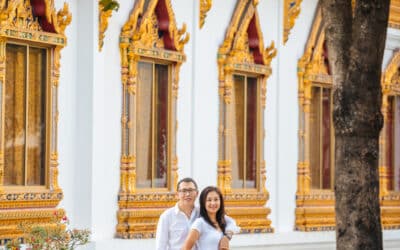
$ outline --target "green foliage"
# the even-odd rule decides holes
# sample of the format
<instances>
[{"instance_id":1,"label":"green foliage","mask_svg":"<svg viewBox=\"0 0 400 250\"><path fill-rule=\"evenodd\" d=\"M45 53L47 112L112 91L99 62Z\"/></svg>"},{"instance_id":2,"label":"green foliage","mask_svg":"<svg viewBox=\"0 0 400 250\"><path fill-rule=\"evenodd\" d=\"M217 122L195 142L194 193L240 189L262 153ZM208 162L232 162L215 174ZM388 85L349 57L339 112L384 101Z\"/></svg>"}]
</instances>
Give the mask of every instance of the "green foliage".
<instances>
[{"instance_id":1,"label":"green foliage","mask_svg":"<svg viewBox=\"0 0 400 250\"><path fill-rule=\"evenodd\" d=\"M100 3L103 7L103 11L113 10L118 11L119 7L119 5L118 1L112 0L100 0Z\"/></svg>"},{"instance_id":2,"label":"green foliage","mask_svg":"<svg viewBox=\"0 0 400 250\"><path fill-rule=\"evenodd\" d=\"M46 227L31 225L20 225L21 230L24 232L24 236L26 243L29 247L26 249L37 250L74 250L77 246L86 244L89 242L90 230L68 229L69 219L65 216L61 218L55 213L55 227ZM15 239L7 244L6 249L12 250L15 249L20 249L21 245L17 239Z\"/></svg>"}]
</instances>

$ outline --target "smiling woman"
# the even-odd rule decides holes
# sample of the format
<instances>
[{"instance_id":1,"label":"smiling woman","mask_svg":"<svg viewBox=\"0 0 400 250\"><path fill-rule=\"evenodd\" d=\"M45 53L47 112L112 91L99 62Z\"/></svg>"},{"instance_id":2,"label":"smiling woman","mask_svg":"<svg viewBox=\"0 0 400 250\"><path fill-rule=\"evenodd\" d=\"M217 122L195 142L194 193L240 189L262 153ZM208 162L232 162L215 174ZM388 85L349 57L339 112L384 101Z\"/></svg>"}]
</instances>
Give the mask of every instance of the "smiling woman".
<instances>
[{"instance_id":1,"label":"smiling woman","mask_svg":"<svg viewBox=\"0 0 400 250\"><path fill-rule=\"evenodd\" d=\"M182 248L184 250L192 249L196 242L199 250L214 249L218 248L221 249L229 249L229 246L220 246L221 239L227 234L229 239L234 232L239 232L240 230L232 219L225 215L224 200L221 192L217 187L209 186L204 188L200 195L200 218L196 219L192 226L188 236Z\"/></svg>"}]
</instances>

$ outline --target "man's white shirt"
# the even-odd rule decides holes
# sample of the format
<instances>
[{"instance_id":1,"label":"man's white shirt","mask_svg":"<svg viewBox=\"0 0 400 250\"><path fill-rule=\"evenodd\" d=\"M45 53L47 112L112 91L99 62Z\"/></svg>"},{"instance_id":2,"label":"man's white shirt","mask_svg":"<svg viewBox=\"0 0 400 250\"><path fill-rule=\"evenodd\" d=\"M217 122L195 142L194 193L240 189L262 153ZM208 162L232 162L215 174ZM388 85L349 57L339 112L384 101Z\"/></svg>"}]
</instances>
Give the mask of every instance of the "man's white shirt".
<instances>
[{"instance_id":1,"label":"man's white shirt","mask_svg":"<svg viewBox=\"0 0 400 250\"><path fill-rule=\"evenodd\" d=\"M195 207L192 211L190 218L187 217L179 208L177 203L174 207L168 209L162 213L158 222L156 236L156 250L180 250L184 243L188 234L192 224L200 215L198 207ZM196 250L196 247L192 248Z\"/></svg>"},{"instance_id":2,"label":"man's white shirt","mask_svg":"<svg viewBox=\"0 0 400 250\"><path fill-rule=\"evenodd\" d=\"M187 217L184 212L181 211L178 206L177 202L175 206L168 209L162 213L158 222L156 234L156 250L181 250L182 247L187 237L192 225L196 219L200 217L200 212L199 207L194 207L191 214L190 218ZM240 232L240 228L237 226L235 221L230 217L225 215L226 225L226 231L231 231L236 233ZM191 249L194 250L198 249L196 241L196 245Z\"/></svg>"}]
</instances>

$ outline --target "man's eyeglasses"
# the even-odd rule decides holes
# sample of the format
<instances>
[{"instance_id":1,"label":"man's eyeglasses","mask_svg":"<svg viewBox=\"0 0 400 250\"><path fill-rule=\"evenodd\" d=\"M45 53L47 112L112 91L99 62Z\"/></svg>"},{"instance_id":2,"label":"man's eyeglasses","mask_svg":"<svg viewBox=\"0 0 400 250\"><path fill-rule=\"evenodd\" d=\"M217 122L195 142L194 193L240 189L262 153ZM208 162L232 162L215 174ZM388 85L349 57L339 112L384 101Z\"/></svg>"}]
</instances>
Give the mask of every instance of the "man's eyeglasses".
<instances>
[{"instance_id":1,"label":"man's eyeglasses","mask_svg":"<svg viewBox=\"0 0 400 250\"><path fill-rule=\"evenodd\" d=\"M194 194L192 193L197 192L197 189L181 189L177 191L183 194Z\"/></svg>"}]
</instances>

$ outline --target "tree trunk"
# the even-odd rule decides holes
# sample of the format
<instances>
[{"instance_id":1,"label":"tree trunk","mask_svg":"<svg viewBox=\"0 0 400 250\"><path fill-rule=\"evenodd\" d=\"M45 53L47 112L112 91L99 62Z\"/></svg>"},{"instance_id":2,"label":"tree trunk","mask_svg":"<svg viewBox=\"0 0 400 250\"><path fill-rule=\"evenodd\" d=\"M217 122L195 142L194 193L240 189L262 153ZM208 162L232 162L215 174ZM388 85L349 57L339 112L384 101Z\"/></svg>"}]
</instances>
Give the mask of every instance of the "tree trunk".
<instances>
[{"instance_id":1,"label":"tree trunk","mask_svg":"<svg viewBox=\"0 0 400 250\"><path fill-rule=\"evenodd\" d=\"M335 185L336 237L337 249L382 249L382 233L380 216L378 160L379 152L379 134L383 124L383 118L381 112L381 68L385 44L390 0L357 0L353 12L350 0L321 0L329 63L333 78L334 103L333 118L335 129Z\"/></svg>"}]
</instances>

